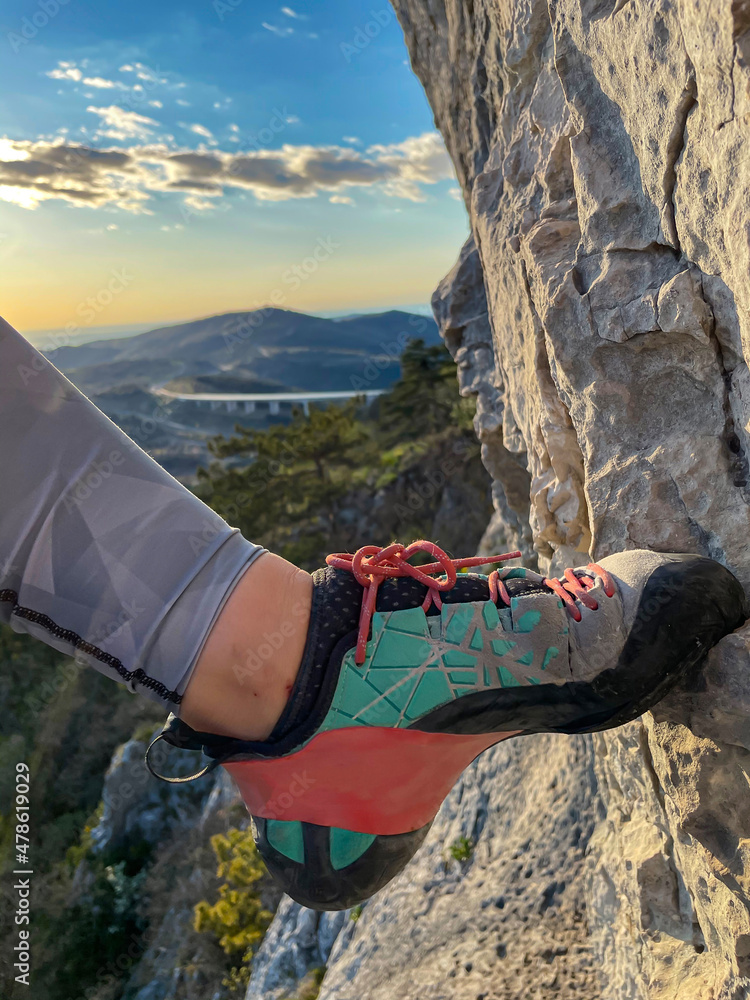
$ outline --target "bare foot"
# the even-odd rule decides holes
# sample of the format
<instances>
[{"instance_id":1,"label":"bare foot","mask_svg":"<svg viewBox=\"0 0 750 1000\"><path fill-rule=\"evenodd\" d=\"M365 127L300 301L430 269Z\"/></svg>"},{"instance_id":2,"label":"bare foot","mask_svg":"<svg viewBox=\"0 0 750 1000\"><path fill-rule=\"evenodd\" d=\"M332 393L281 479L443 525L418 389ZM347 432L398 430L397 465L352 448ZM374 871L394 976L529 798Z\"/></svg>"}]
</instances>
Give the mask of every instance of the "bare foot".
<instances>
[{"instance_id":1,"label":"bare foot","mask_svg":"<svg viewBox=\"0 0 750 1000\"><path fill-rule=\"evenodd\" d=\"M309 574L274 554L265 552L249 568L239 581L210 632L182 699L179 715L192 729L247 740L264 740L269 736L284 709L296 678L304 650L312 600L312 580Z\"/></svg>"}]
</instances>

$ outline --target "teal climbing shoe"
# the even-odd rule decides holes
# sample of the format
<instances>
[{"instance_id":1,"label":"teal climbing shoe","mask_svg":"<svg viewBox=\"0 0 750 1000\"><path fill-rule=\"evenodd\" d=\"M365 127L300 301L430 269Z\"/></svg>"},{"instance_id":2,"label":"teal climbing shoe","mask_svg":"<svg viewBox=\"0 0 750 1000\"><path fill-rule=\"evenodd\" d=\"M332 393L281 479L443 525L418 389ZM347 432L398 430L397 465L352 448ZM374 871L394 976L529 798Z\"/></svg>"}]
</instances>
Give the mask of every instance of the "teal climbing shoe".
<instances>
[{"instance_id":1,"label":"teal climbing shoe","mask_svg":"<svg viewBox=\"0 0 750 1000\"><path fill-rule=\"evenodd\" d=\"M269 869L291 897L316 909L347 909L369 897L402 870L421 844L445 796L465 768L480 752L509 737L543 732L580 733L610 728L632 720L654 705L682 676L701 662L709 648L744 621L744 592L732 574L717 562L700 556L628 551L550 579L522 567L496 569L487 576L460 570L509 558L489 557L453 561L433 543L417 542L330 556L327 567L314 575L314 597L306 651L287 711L268 742L251 743L194 732L173 716L159 738L182 748L201 749L211 758L207 770L221 763L236 781L252 818L256 843ZM435 561L419 567L409 562L417 554Z\"/></svg>"}]
</instances>

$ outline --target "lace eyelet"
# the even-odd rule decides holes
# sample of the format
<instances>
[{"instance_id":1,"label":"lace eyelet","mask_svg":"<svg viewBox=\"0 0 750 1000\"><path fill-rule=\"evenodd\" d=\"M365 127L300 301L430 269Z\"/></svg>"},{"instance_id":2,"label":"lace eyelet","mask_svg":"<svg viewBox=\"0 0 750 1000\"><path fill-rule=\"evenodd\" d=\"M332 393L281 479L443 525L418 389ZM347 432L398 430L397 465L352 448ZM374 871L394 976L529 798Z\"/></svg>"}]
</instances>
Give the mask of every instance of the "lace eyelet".
<instances>
[{"instance_id":1,"label":"lace eyelet","mask_svg":"<svg viewBox=\"0 0 750 1000\"><path fill-rule=\"evenodd\" d=\"M326 558L327 565L351 572L364 588L355 658L355 663L360 666L364 663L372 616L375 611L378 587L385 579L410 576L428 588L422 607L426 614L433 603L439 610L442 606L440 593L450 590L456 583L456 571L460 569L502 562L522 556L520 551L498 555L451 559L437 544L424 540L420 540L406 546L396 542L382 548L373 545L360 547L355 553L333 553ZM594 563L589 563L585 572L580 570L580 577L570 568L566 569L562 579L542 577L527 570L530 576L552 591L563 603L568 614L579 624L583 619L578 603L593 611L599 610L599 602L588 594L596 585L597 578L602 581L602 588L607 597L613 597L617 591L612 577L604 568ZM510 606L510 596L502 578L512 571L494 569L488 579L490 598L494 603ZM438 561L422 566L413 566L407 561L418 552L426 552Z\"/></svg>"},{"instance_id":2,"label":"lace eyelet","mask_svg":"<svg viewBox=\"0 0 750 1000\"><path fill-rule=\"evenodd\" d=\"M520 551L498 555L451 559L437 544L424 540L418 540L407 546L397 543L379 549L375 546L363 546L355 553L333 553L326 558L327 565L352 572L364 589L355 659L356 665L363 665L366 655L366 647L376 603L377 589L384 579L409 576L428 587L428 592L422 607L426 611L433 602L441 608L439 592L449 590L455 585L457 569L496 563L521 557ZM438 561L422 566L413 566L407 561L420 550L432 556ZM434 578L437 573L444 574L444 578Z\"/></svg>"}]
</instances>

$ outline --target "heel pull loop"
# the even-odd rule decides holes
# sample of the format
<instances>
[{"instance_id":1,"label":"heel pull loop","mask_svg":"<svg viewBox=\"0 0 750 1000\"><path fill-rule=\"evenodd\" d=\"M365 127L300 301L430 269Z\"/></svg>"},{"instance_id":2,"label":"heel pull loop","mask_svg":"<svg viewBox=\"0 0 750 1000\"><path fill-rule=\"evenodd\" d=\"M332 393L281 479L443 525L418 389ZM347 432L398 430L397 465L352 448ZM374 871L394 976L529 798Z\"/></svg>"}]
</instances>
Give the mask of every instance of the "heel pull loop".
<instances>
[{"instance_id":1,"label":"heel pull loop","mask_svg":"<svg viewBox=\"0 0 750 1000\"><path fill-rule=\"evenodd\" d=\"M213 771L219 764L219 760L212 760L201 769L193 774L186 776L169 776L161 774L155 770L151 760L151 751L159 741L165 739L165 733L161 732L151 742L146 750L145 759L146 766L150 773L156 778L170 784L179 784L188 783L198 779Z\"/></svg>"}]
</instances>

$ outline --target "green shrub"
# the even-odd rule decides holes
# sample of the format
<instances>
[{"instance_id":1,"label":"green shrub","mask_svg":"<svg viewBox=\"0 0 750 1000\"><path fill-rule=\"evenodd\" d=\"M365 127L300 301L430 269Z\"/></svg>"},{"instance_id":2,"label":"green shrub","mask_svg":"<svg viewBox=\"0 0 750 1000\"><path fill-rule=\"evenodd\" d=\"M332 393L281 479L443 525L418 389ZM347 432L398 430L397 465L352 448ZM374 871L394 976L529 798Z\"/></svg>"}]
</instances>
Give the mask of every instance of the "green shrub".
<instances>
[{"instance_id":1,"label":"green shrub","mask_svg":"<svg viewBox=\"0 0 750 1000\"><path fill-rule=\"evenodd\" d=\"M249 831L243 831L233 828L224 835L219 833L210 839L218 862L217 877L225 880L219 889L219 899L212 904L205 900L198 903L194 911L194 926L196 931L213 934L221 947L236 963L223 984L235 990L247 985L253 956L262 941L273 915L263 907L258 885L266 875L266 870Z\"/></svg>"},{"instance_id":2,"label":"green shrub","mask_svg":"<svg viewBox=\"0 0 750 1000\"><path fill-rule=\"evenodd\" d=\"M469 860L473 854L474 846L474 842L464 836L461 837L449 847L449 852L454 859L459 862L463 862Z\"/></svg>"}]
</instances>

